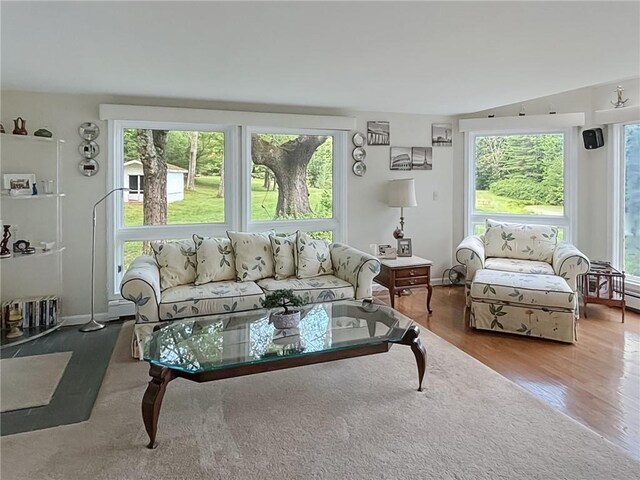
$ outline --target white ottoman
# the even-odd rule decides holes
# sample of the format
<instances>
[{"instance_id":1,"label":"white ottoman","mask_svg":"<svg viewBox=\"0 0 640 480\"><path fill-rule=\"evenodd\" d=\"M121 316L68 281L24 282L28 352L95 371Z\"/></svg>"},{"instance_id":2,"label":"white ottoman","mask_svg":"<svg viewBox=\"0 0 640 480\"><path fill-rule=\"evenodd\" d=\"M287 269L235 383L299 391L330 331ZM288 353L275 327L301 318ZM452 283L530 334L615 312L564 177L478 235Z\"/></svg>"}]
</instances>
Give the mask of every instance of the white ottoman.
<instances>
[{"instance_id":1,"label":"white ottoman","mask_svg":"<svg viewBox=\"0 0 640 480\"><path fill-rule=\"evenodd\" d=\"M563 278L555 275L528 274L507 272L485 269L481 269L476 272L470 291L471 301L470 325L475 328L539 337L571 343L576 341L577 297Z\"/></svg>"}]
</instances>

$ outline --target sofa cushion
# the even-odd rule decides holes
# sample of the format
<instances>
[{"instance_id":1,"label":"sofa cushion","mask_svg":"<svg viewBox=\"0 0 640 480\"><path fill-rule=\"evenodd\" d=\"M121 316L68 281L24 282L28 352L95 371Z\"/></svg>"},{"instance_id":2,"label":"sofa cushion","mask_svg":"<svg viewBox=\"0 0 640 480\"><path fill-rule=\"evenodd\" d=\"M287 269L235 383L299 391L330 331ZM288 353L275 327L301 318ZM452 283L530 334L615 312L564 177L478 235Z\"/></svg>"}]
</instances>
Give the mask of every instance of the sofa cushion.
<instances>
[{"instance_id":1,"label":"sofa cushion","mask_svg":"<svg viewBox=\"0 0 640 480\"><path fill-rule=\"evenodd\" d=\"M182 240L184 241L166 243L154 242L151 245L157 263L159 268L160 278L160 286L162 290L181 285L189 284L194 282L196 275L196 255L195 246L192 240Z\"/></svg>"},{"instance_id":2,"label":"sofa cushion","mask_svg":"<svg viewBox=\"0 0 640 480\"><path fill-rule=\"evenodd\" d=\"M539 309L547 308L568 311L573 311L576 305L576 296L564 279L555 275L537 275L507 272L485 269L477 270L471 286L471 296L473 301L477 301L507 305L533 306Z\"/></svg>"},{"instance_id":3,"label":"sofa cushion","mask_svg":"<svg viewBox=\"0 0 640 480\"><path fill-rule=\"evenodd\" d=\"M204 315L218 314L262 308L260 300L264 298L264 293L256 283L250 282L221 281L209 283L202 285L186 285L169 288L162 293L159 309L159 320L167 320Z\"/></svg>"},{"instance_id":4,"label":"sofa cushion","mask_svg":"<svg viewBox=\"0 0 640 480\"><path fill-rule=\"evenodd\" d=\"M269 236L273 252L274 262L274 272L275 278L279 280L295 276L296 272L295 257L294 253L295 253L297 233L295 233L284 237L272 235Z\"/></svg>"},{"instance_id":5,"label":"sofa cushion","mask_svg":"<svg viewBox=\"0 0 640 480\"><path fill-rule=\"evenodd\" d=\"M355 294L353 285L332 275L324 275L319 277L304 279L292 278L281 280L277 280L273 278L269 278L258 281L258 284L267 294L280 289L291 289L298 295L302 296L306 303L315 303L354 298Z\"/></svg>"},{"instance_id":6,"label":"sofa cushion","mask_svg":"<svg viewBox=\"0 0 640 480\"><path fill-rule=\"evenodd\" d=\"M235 280L236 276L235 265L235 259L229 238L210 238L193 235L193 238L196 250L196 257L197 263L195 285L199 285L211 282L227 280Z\"/></svg>"},{"instance_id":7,"label":"sofa cushion","mask_svg":"<svg viewBox=\"0 0 640 480\"><path fill-rule=\"evenodd\" d=\"M227 234L231 242L235 257L236 279L239 282L252 281L274 276L274 264L273 253L269 236L276 232L273 231L258 233L231 232L230 230Z\"/></svg>"},{"instance_id":8,"label":"sofa cushion","mask_svg":"<svg viewBox=\"0 0 640 480\"><path fill-rule=\"evenodd\" d=\"M298 231L297 236L296 261L296 275L298 279L310 278L333 273L333 269L329 246L325 240L316 240L312 238L304 232Z\"/></svg>"},{"instance_id":9,"label":"sofa cushion","mask_svg":"<svg viewBox=\"0 0 640 480\"><path fill-rule=\"evenodd\" d=\"M485 261L485 269L513 272L535 274L540 274L555 275L553 268L549 263L539 261L527 260L518 260L506 258L487 258Z\"/></svg>"},{"instance_id":10,"label":"sofa cushion","mask_svg":"<svg viewBox=\"0 0 640 480\"><path fill-rule=\"evenodd\" d=\"M485 257L495 257L542 261L551 263L553 259L553 254L557 244L558 228L551 226L508 223L487 219L486 224L486 231L484 236L485 252Z\"/></svg>"}]
</instances>

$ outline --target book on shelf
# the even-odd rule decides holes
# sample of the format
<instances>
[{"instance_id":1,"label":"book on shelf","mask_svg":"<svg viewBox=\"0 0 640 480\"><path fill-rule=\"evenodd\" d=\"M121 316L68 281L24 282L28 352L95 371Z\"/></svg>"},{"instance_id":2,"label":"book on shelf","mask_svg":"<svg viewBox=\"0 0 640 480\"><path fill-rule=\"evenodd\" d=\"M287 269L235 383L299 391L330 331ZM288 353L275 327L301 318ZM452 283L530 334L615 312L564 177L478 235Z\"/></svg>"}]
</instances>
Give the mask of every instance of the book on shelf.
<instances>
[{"instance_id":1,"label":"book on shelf","mask_svg":"<svg viewBox=\"0 0 640 480\"><path fill-rule=\"evenodd\" d=\"M6 321L9 317L9 311L17 306L22 313L23 319L21 329L44 328L54 326L58 323L58 319L60 311L60 297L51 295L53 296L48 296L21 298L3 302L1 307L2 325L3 330L7 328Z\"/></svg>"}]
</instances>

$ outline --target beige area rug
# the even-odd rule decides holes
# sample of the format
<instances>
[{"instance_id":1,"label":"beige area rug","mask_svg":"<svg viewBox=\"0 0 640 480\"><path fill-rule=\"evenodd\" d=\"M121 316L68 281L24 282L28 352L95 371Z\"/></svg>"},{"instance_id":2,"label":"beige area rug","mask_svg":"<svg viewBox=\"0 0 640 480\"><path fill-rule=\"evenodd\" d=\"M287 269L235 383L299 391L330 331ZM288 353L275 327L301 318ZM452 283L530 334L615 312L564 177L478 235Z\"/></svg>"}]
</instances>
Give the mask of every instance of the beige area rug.
<instances>
[{"instance_id":1,"label":"beige area rug","mask_svg":"<svg viewBox=\"0 0 640 480\"><path fill-rule=\"evenodd\" d=\"M0 360L0 412L43 406L48 405L63 375L73 352L60 352L49 354L10 358Z\"/></svg>"},{"instance_id":2,"label":"beige area rug","mask_svg":"<svg viewBox=\"0 0 640 480\"><path fill-rule=\"evenodd\" d=\"M416 392L417 372L411 349L397 344L389 353L202 384L178 379L169 384L161 412L157 450L146 450L147 437L141 420L140 403L147 381L148 364L128 358L132 325L124 325L91 418L88 422L2 437L0 445L2 450L1 474L3 479L135 479L245 479L454 479L458 480L499 479L637 479L640 465L619 448L552 408L443 340L424 330L422 336L429 353L425 392Z\"/></svg>"}]
</instances>

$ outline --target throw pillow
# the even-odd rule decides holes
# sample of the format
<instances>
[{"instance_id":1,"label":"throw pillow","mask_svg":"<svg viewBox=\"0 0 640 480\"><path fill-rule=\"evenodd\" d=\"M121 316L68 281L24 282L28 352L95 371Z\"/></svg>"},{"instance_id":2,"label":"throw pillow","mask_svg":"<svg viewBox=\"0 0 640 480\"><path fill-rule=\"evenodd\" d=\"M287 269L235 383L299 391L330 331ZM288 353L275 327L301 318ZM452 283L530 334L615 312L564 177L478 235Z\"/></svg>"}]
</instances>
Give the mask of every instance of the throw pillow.
<instances>
[{"instance_id":1,"label":"throw pillow","mask_svg":"<svg viewBox=\"0 0 640 480\"><path fill-rule=\"evenodd\" d=\"M486 258L493 257L541 261L549 263L553 262L553 256L557 243L558 230L555 226L508 223L487 219L484 240Z\"/></svg>"},{"instance_id":2,"label":"throw pillow","mask_svg":"<svg viewBox=\"0 0 640 480\"><path fill-rule=\"evenodd\" d=\"M329 246L325 240L315 240L305 233L299 231L297 234L297 278L301 279L315 277L321 275L333 274L333 269L330 254Z\"/></svg>"},{"instance_id":3,"label":"throw pillow","mask_svg":"<svg viewBox=\"0 0 640 480\"><path fill-rule=\"evenodd\" d=\"M275 233L274 231L259 233L227 232L235 257L236 279L238 282L259 280L264 278L273 277L274 273L274 266L273 253L269 236Z\"/></svg>"},{"instance_id":4,"label":"throw pillow","mask_svg":"<svg viewBox=\"0 0 640 480\"><path fill-rule=\"evenodd\" d=\"M227 238L207 238L196 235L192 235L195 244L197 264L196 273L195 284L200 285L211 282L227 280L235 280L236 276L235 264L235 260L231 246L231 241Z\"/></svg>"},{"instance_id":5,"label":"throw pillow","mask_svg":"<svg viewBox=\"0 0 640 480\"><path fill-rule=\"evenodd\" d=\"M194 244L192 240L184 240L184 241L165 243L157 242L153 242L151 246L157 263L159 267L160 277L160 284L161 290L181 285L189 284L194 282L196 275L196 254Z\"/></svg>"},{"instance_id":6,"label":"throw pillow","mask_svg":"<svg viewBox=\"0 0 640 480\"><path fill-rule=\"evenodd\" d=\"M296 275L295 260L294 253L296 246L296 242L297 234L295 233L284 237L280 236L270 235L270 240L274 259L275 279L279 280L291 277Z\"/></svg>"}]
</instances>

